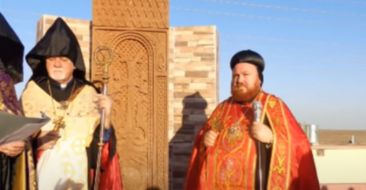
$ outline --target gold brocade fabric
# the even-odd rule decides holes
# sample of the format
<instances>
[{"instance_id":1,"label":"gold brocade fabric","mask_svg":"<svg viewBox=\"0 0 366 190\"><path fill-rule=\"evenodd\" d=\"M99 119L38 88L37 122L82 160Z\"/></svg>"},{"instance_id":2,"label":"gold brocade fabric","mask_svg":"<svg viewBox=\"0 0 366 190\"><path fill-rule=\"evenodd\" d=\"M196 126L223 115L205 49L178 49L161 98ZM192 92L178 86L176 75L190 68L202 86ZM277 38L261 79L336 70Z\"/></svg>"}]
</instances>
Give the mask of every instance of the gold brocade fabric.
<instances>
[{"instance_id":1,"label":"gold brocade fabric","mask_svg":"<svg viewBox=\"0 0 366 190\"><path fill-rule=\"evenodd\" d=\"M66 110L59 102L54 100L34 82L30 81L27 85L22 96L22 104L25 115L31 117L40 117L42 112L53 120L42 128L42 132L50 131L54 129L54 120L62 116L66 126L60 130L60 137L53 148L44 151L37 161L38 185L40 190L45 189L88 189L88 181L87 162L88 164L86 149L91 142L93 133L99 122L99 113L94 104L93 99L96 94L94 88L86 85L72 95Z\"/></svg>"},{"instance_id":2,"label":"gold brocade fabric","mask_svg":"<svg viewBox=\"0 0 366 190\"><path fill-rule=\"evenodd\" d=\"M0 110L3 110L5 108L5 104L4 106L3 101L2 94L0 94Z\"/></svg>"}]
</instances>

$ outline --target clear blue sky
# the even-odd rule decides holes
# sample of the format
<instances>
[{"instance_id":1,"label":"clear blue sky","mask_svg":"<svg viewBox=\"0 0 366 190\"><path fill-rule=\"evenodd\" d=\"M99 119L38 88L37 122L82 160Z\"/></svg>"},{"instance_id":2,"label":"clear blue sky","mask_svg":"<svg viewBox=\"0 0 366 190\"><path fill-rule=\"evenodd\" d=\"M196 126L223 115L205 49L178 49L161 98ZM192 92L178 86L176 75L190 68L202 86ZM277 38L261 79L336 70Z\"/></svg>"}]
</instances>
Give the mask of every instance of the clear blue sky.
<instances>
[{"instance_id":1,"label":"clear blue sky","mask_svg":"<svg viewBox=\"0 0 366 190\"><path fill-rule=\"evenodd\" d=\"M318 124L320 128L346 129L366 129L366 89L365 85L366 79L366 0L285 0L279 1L265 0L170 0L170 26L216 25L219 35L219 71L220 79L219 84L220 101L228 97L231 74L228 63L232 55L236 52L243 49L254 49L263 55L266 61L266 68L264 74L264 89L282 98L290 107L299 122ZM17 33L24 44L26 54L35 43L36 21L44 14L57 15L90 20L92 16L91 1L81 0L44 1L38 0L27 1L13 0L0 0L0 10ZM25 82L30 77L29 68L25 66ZM16 86L19 93L24 86L24 82Z\"/></svg>"}]
</instances>

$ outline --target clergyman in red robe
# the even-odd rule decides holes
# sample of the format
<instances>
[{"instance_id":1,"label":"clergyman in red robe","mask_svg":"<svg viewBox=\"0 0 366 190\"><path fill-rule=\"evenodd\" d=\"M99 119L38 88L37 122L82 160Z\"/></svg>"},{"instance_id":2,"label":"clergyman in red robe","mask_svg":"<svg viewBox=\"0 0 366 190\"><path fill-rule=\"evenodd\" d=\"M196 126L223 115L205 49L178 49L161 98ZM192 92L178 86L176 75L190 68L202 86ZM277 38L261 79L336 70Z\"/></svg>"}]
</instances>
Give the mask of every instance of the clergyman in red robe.
<instances>
[{"instance_id":1,"label":"clergyman in red robe","mask_svg":"<svg viewBox=\"0 0 366 190\"><path fill-rule=\"evenodd\" d=\"M243 50L234 55L230 64L232 71L232 96L218 105L206 123L197 135L187 173L185 185L186 190L245 189L251 190L258 189L267 189L300 190L316 190L320 188L312 153L310 145L306 136L288 107L280 98L266 92L262 88L264 64L264 60L260 54L251 50ZM259 102L262 106L261 113L256 121L253 101Z\"/></svg>"}]
</instances>

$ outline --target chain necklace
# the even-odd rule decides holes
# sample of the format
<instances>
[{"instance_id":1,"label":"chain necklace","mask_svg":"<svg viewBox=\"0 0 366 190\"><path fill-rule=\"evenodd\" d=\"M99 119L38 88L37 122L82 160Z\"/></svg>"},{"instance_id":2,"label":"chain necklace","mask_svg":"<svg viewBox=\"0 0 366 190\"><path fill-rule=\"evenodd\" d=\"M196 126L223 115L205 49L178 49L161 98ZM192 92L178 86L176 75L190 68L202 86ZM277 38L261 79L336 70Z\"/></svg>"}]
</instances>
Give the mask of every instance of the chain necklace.
<instances>
[{"instance_id":1,"label":"chain necklace","mask_svg":"<svg viewBox=\"0 0 366 190\"><path fill-rule=\"evenodd\" d=\"M62 115L57 115L56 109L56 105L55 105L52 91L51 87L50 82L51 81L47 80L48 88L51 98L51 100L53 108L53 113L55 117L53 121L54 127L53 131L59 133L60 129L62 129L66 126L64 118L67 111L69 107L69 100L73 93L75 89L76 84L74 80L73 81L73 86L69 96L65 101L61 101L60 104L62 105L58 108L64 111Z\"/></svg>"}]
</instances>

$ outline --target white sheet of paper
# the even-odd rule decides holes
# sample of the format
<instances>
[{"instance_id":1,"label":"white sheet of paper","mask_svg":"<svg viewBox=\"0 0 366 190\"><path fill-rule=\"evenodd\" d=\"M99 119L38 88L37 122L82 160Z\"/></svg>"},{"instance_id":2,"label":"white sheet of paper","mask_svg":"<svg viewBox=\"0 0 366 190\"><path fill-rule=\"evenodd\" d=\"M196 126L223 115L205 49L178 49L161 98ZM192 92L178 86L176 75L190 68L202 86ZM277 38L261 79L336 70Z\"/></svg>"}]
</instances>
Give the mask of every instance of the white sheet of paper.
<instances>
[{"instance_id":1,"label":"white sheet of paper","mask_svg":"<svg viewBox=\"0 0 366 190\"><path fill-rule=\"evenodd\" d=\"M13 115L5 112L0 112L0 144L4 144L9 142L21 140L25 140L30 136L39 131L41 127L48 123L50 120L48 117L44 118L30 118L22 116Z\"/></svg>"}]
</instances>

